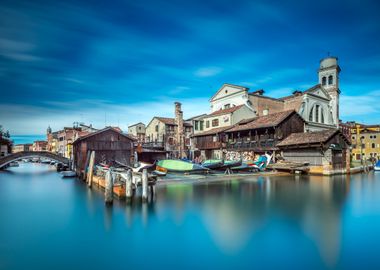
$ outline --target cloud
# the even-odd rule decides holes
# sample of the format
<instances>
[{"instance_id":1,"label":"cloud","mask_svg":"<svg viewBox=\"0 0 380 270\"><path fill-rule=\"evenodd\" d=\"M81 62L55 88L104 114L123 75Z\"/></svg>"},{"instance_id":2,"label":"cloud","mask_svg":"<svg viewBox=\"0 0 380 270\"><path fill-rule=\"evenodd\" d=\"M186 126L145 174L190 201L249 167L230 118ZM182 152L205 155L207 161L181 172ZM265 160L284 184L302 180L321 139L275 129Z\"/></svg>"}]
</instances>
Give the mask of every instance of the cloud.
<instances>
[{"instance_id":1,"label":"cloud","mask_svg":"<svg viewBox=\"0 0 380 270\"><path fill-rule=\"evenodd\" d=\"M177 100L172 98L162 98L154 101L150 101L134 103L115 104L105 100L78 100L74 102L65 102L51 101L47 102L42 106L14 104L5 104L0 107L0 123L14 135L37 134L43 134L49 124L53 130L58 130L66 126L71 126L75 122L84 122L88 124L93 124L96 128L101 128L106 125L119 126L125 131L129 125L142 121L147 124L153 116L174 117L174 102L179 100L182 104L182 108L185 120L193 116L208 112L209 108L209 104L207 98L194 98Z\"/></svg>"},{"instance_id":2,"label":"cloud","mask_svg":"<svg viewBox=\"0 0 380 270\"><path fill-rule=\"evenodd\" d=\"M344 94L340 95L340 114L341 118L347 121L356 120L354 121L359 121L367 123L380 123L380 108L379 104L380 96L380 90L375 90L361 96L356 96Z\"/></svg>"},{"instance_id":3,"label":"cloud","mask_svg":"<svg viewBox=\"0 0 380 270\"><path fill-rule=\"evenodd\" d=\"M223 71L223 69L219 67L202 67L204 68L200 68L194 72L194 75L198 77L211 77L215 76L219 74Z\"/></svg>"}]
</instances>

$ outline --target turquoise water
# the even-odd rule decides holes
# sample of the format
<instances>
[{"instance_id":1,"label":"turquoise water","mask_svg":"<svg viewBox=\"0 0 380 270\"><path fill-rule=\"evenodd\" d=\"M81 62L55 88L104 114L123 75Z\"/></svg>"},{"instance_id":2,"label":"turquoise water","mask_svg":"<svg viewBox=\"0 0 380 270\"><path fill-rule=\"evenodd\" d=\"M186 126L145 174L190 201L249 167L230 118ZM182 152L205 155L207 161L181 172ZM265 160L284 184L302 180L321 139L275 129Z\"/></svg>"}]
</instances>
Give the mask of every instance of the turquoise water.
<instances>
[{"instance_id":1,"label":"turquoise water","mask_svg":"<svg viewBox=\"0 0 380 270\"><path fill-rule=\"evenodd\" d=\"M368 175L324 177L253 177L248 180L239 179L192 184L174 184L157 186L155 200L145 204L135 200L131 206L117 200L112 207L104 207L104 195L96 188L88 189L85 184L75 179L62 179L49 165L37 164L21 164L20 167L0 172L0 269L155 269L175 268L185 269L380 269L380 173L372 172Z\"/></svg>"},{"instance_id":2,"label":"turquoise water","mask_svg":"<svg viewBox=\"0 0 380 270\"><path fill-rule=\"evenodd\" d=\"M33 143L34 141L41 140L47 140L46 135L11 135L11 139L14 143L15 144L22 144Z\"/></svg>"}]
</instances>

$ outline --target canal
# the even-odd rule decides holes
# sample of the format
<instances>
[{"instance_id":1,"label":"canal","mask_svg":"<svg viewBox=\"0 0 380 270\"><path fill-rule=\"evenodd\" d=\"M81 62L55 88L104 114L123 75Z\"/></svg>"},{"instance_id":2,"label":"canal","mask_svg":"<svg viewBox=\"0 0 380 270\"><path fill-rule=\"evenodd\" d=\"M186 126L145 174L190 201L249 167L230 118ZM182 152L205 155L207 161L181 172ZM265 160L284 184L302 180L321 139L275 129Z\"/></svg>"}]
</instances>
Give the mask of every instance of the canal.
<instances>
[{"instance_id":1,"label":"canal","mask_svg":"<svg viewBox=\"0 0 380 270\"><path fill-rule=\"evenodd\" d=\"M75 179L62 179L53 166L34 163L20 163L20 167L16 167L0 172L0 269L163 269L167 268L190 269L200 268L215 269L282 269L286 268L311 269L380 269L380 173L371 172L367 175L324 177L303 176L253 177L249 179L236 179L232 176L230 180L199 183L177 183L157 186L155 201L145 204L135 200L131 206L115 200L113 207L105 207L103 193L96 188L88 189L85 184Z\"/></svg>"}]
</instances>

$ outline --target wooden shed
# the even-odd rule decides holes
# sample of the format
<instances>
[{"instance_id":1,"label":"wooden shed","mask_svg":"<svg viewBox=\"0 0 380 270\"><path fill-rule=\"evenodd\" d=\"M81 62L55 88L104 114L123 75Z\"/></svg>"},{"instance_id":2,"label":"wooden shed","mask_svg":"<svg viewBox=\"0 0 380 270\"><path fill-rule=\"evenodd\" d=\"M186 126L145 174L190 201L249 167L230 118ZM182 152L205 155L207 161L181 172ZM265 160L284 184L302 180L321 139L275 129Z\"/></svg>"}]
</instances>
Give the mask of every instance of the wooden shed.
<instances>
[{"instance_id":1,"label":"wooden shed","mask_svg":"<svg viewBox=\"0 0 380 270\"><path fill-rule=\"evenodd\" d=\"M350 165L350 158L349 160L350 152L349 147L351 143L346 136L345 137L339 129L330 129L321 131L301 133L293 133L276 146L280 149L285 160L293 162L309 163L311 173L331 174L344 172Z\"/></svg>"},{"instance_id":2,"label":"wooden shed","mask_svg":"<svg viewBox=\"0 0 380 270\"><path fill-rule=\"evenodd\" d=\"M103 129L86 135L75 140L73 144L74 162L75 169L79 175L84 172L87 158L90 152L95 150L95 164L104 163L110 165L114 165L115 161L121 162L125 164L131 164L131 159L134 153L134 143L135 139L126 134L125 134L114 128L110 127L107 127Z\"/></svg>"}]
</instances>

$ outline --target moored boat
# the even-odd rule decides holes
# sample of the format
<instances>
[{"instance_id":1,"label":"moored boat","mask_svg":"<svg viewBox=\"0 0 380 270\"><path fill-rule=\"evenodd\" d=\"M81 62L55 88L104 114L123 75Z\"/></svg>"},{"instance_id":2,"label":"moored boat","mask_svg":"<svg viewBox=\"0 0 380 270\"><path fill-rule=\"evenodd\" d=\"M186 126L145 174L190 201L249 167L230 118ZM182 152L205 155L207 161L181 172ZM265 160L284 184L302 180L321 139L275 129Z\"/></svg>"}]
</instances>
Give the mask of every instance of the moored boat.
<instances>
[{"instance_id":1,"label":"moored boat","mask_svg":"<svg viewBox=\"0 0 380 270\"><path fill-rule=\"evenodd\" d=\"M377 162L374 167L375 172L376 171L380 171L380 160L378 161Z\"/></svg>"},{"instance_id":2,"label":"moored boat","mask_svg":"<svg viewBox=\"0 0 380 270\"><path fill-rule=\"evenodd\" d=\"M164 160L161 160L157 162L156 170L160 171L177 172L183 173L200 172L204 172L209 170L209 169L197 164L192 163L183 161L181 160L173 160L168 159Z\"/></svg>"},{"instance_id":3,"label":"moored boat","mask_svg":"<svg viewBox=\"0 0 380 270\"><path fill-rule=\"evenodd\" d=\"M76 177L76 173L73 171L62 171L61 173L63 178Z\"/></svg>"},{"instance_id":4,"label":"moored boat","mask_svg":"<svg viewBox=\"0 0 380 270\"><path fill-rule=\"evenodd\" d=\"M209 160L205 160L201 165L206 168L211 169L215 169L219 168L223 166L223 160L215 159L211 159Z\"/></svg>"},{"instance_id":5,"label":"moored boat","mask_svg":"<svg viewBox=\"0 0 380 270\"><path fill-rule=\"evenodd\" d=\"M242 160L225 160L223 164L220 168L223 169L231 168L233 167L237 167L242 165Z\"/></svg>"}]
</instances>

